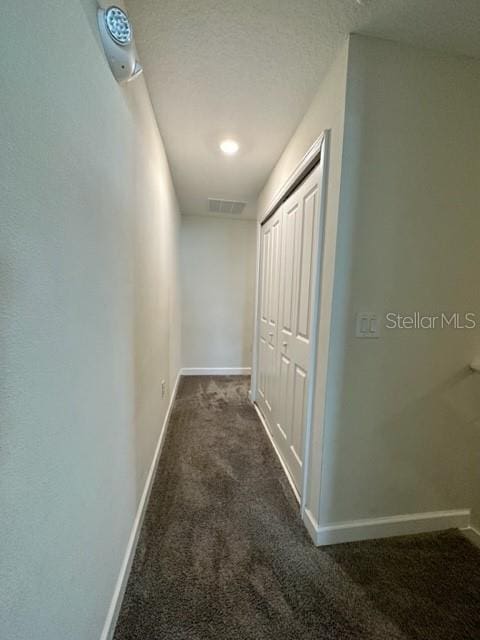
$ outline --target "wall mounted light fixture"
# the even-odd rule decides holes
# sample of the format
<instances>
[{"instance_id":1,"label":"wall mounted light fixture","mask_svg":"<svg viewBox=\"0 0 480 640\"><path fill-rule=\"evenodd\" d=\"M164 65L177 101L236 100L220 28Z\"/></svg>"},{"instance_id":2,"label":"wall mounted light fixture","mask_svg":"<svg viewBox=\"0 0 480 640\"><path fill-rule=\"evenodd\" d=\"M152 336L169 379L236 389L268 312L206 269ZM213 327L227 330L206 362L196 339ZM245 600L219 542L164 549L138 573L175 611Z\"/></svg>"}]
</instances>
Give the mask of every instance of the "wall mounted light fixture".
<instances>
[{"instance_id":1,"label":"wall mounted light fixture","mask_svg":"<svg viewBox=\"0 0 480 640\"><path fill-rule=\"evenodd\" d=\"M114 6L109 6L107 9L99 8L97 14L98 25L102 42L106 56L113 74L117 81L121 83L130 81L139 75L142 71L142 67L138 61L133 36L133 29L126 13L121 8Z\"/></svg>"}]
</instances>

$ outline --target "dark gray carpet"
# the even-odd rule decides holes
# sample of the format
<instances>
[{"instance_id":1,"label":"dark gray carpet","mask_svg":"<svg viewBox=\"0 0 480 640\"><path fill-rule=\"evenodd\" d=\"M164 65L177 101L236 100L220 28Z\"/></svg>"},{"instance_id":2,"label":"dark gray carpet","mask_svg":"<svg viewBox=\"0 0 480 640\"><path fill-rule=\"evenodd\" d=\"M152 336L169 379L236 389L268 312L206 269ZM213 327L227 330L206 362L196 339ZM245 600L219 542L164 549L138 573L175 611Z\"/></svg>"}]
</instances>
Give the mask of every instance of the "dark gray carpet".
<instances>
[{"instance_id":1,"label":"dark gray carpet","mask_svg":"<svg viewBox=\"0 0 480 640\"><path fill-rule=\"evenodd\" d=\"M234 377L188 377L181 381L115 635L115 640L314 640L480 640L480 554L474 546L455 531L314 549L299 519L296 502L254 411L247 400L248 378Z\"/></svg>"}]
</instances>

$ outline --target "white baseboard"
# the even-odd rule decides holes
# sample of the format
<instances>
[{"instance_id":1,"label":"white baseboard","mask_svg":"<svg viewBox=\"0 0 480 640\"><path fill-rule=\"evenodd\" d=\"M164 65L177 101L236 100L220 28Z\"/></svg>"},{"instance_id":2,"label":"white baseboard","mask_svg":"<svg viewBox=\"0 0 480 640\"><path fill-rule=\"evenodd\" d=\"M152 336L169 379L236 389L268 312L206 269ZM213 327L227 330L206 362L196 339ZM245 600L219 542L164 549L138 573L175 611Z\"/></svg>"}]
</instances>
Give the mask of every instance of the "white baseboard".
<instances>
[{"instance_id":1,"label":"white baseboard","mask_svg":"<svg viewBox=\"0 0 480 640\"><path fill-rule=\"evenodd\" d=\"M113 595L100 638L100 640L112 640L115 628L127 583L145 513L153 483L168 424L172 409L176 396L181 375L181 370L177 376L157 444L153 458L145 483L143 492L138 506L125 553L115 587Z\"/></svg>"},{"instance_id":2,"label":"white baseboard","mask_svg":"<svg viewBox=\"0 0 480 640\"><path fill-rule=\"evenodd\" d=\"M318 534L319 526L316 520L313 515L308 508L305 508L302 518L304 524L314 544L318 546L317 540Z\"/></svg>"},{"instance_id":3,"label":"white baseboard","mask_svg":"<svg viewBox=\"0 0 480 640\"><path fill-rule=\"evenodd\" d=\"M479 531L471 525L461 531L464 533L467 538L476 546L480 548L480 531Z\"/></svg>"},{"instance_id":4,"label":"white baseboard","mask_svg":"<svg viewBox=\"0 0 480 640\"><path fill-rule=\"evenodd\" d=\"M212 375L251 375L251 367L231 367L229 368L183 368L181 371L182 375L187 376Z\"/></svg>"},{"instance_id":5,"label":"white baseboard","mask_svg":"<svg viewBox=\"0 0 480 640\"><path fill-rule=\"evenodd\" d=\"M290 472L288 468L284 462L279 450L270 432L264 417L256 403L252 403L269 439L290 484L293 492L297 501L300 503L301 499Z\"/></svg>"},{"instance_id":6,"label":"white baseboard","mask_svg":"<svg viewBox=\"0 0 480 640\"><path fill-rule=\"evenodd\" d=\"M364 540L437 531L453 528L468 529L470 524L470 509L419 513L359 520L333 524L324 526L319 525L307 509L305 513L304 522L316 545L319 546Z\"/></svg>"}]
</instances>

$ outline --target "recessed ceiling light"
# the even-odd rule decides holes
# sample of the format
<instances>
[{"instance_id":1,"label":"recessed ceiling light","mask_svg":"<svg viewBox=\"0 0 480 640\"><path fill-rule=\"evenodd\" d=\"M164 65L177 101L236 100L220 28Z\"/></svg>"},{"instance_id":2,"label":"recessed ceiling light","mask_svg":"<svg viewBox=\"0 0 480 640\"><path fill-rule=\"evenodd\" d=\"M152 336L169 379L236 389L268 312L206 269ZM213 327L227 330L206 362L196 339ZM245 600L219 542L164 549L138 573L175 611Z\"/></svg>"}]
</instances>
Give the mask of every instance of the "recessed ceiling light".
<instances>
[{"instance_id":1,"label":"recessed ceiling light","mask_svg":"<svg viewBox=\"0 0 480 640\"><path fill-rule=\"evenodd\" d=\"M220 144L220 148L222 152L228 155L233 155L238 152L239 148L239 144L234 140L230 139L225 139L227 140L223 140Z\"/></svg>"}]
</instances>

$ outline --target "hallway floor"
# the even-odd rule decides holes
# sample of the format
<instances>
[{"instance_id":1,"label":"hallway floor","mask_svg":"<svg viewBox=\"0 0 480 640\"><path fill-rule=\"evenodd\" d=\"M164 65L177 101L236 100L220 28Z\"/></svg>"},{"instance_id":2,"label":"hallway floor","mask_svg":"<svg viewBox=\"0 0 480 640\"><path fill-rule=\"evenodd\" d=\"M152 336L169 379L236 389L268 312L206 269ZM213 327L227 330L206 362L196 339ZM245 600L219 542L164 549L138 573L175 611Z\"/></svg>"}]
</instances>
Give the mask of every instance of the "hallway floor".
<instances>
[{"instance_id":1,"label":"hallway floor","mask_svg":"<svg viewBox=\"0 0 480 640\"><path fill-rule=\"evenodd\" d=\"M247 395L249 379L243 376L182 378L115 634L115 640L354 640L477 640L480 636L480 552L458 532L448 532L318 548L314 548L299 518L297 503Z\"/></svg>"}]
</instances>

